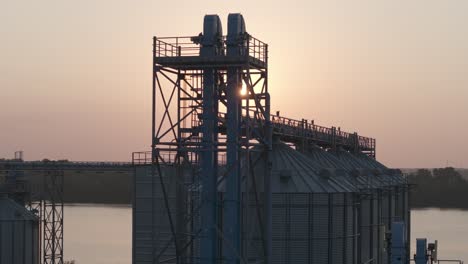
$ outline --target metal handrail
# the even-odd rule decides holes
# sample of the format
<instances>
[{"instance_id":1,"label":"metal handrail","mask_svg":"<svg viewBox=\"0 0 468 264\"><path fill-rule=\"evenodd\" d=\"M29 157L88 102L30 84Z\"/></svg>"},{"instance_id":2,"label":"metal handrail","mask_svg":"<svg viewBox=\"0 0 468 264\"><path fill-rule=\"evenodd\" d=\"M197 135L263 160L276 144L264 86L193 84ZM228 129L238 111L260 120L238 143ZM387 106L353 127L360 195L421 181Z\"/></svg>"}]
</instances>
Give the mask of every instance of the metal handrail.
<instances>
[{"instance_id":1,"label":"metal handrail","mask_svg":"<svg viewBox=\"0 0 468 264\"><path fill-rule=\"evenodd\" d=\"M439 264L444 263L453 263L462 264L465 262L461 260L451 259L438 259L437 261L433 261L430 263L435 263ZM414 259L410 259L410 262L415 262L415 260Z\"/></svg>"},{"instance_id":2,"label":"metal handrail","mask_svg":"<svg viewBox=\"0 0 468 264\"><path fill-rule=\"evenodd\" d=\"M197 40L201 37L199 36L184 36L180 37L155 37L155 57L173 57L196 56L200 55L200 50L201 46ZM248 52L248 55L253 58L261 61L266 62L268 54L268 45L256 38L248 34L246 35L247 39L243 45ZM220 39L223 51L227 50L226 49L226 36L222 36ZM225 55L225 52L221 53Z\"/></svg>"},{"instance_id":3,"label":"metal handrail","mask_svg":"<svg viewBox=\"0 0 468 264\"><path fill-rule=\"evenodd\" d=\"M47 161L19 161L21 162L15 161L0 161L0 165L27 166L48 166L46 165L55 166L77 166L82 167L91 166L95 167L118 166L128 166L132 164L131 162L106 162L84 161L59 161L49 160Z\"/></svg>"},{"instance_id":4,"label":"metal handrail","mask_svg":"<svg viewBox=\"0 0 468 264\"><path fill-rule=\"evenodd\" d=\"M141 152L132 152L132 165L147 165L152 164L153 160L152 159L152 151L145 151ZM161 163L166 164L175 164L177 156L177 149L173 148L175 149L171 151L164 150L166 151L159 151L159 156L158 158ZM226 165L226 153L219 153L218 158L218 165ZM197 158L195 154L193 155L188 155L189 160L190 164L194 165L199 164L199 160Z\"/></svg>"},{"instance_id":5,"label":"metal handrail","mask_svg":"<svg viewBox=\"0 0 468 264\"><path fill-rule=\"evenodd\" d=\"M271 119L273 127L279 129L283 129L283 133L286 128L293 134L297 134L299 131L303 131L303 137L313 137L320 140L329 141L331 136L335 135L336 145L350 145L354 139L355 134L350 133L342 131L339 129L326 127L307 122L304 120L297 120L277 115L272 115ZM373 149L375 146L375 139L358 135L357 139L358 147L366 149Z\"/></svg>"}]
</instances>

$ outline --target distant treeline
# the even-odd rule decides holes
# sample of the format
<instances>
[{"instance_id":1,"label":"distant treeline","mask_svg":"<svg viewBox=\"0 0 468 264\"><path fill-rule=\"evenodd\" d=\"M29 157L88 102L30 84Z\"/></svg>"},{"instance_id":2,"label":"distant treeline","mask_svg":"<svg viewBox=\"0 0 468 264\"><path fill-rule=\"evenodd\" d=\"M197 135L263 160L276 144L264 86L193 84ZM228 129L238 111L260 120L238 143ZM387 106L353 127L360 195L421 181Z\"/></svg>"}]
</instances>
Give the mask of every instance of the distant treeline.
<instances>
[{"instance_id":1,"label":"distant treeline","mask_svg":"<svg viewBox=\"0 0 468 264\"><path fill-rule=\"evenodd\" d=\"M468 182L458 171L451 167L443 168L430 170L426 169L420 169L413 173L409 174L408 179L411 184L414 184L411 194L411 204L413 208L433 207L446 208L453 208L468 209Z\"/></svg>"},{"instance_id":2,"label":"distant treeline","mask_svg":"<svg viewBox=\"0 0 468 264\"><path fill-rule=\"evenodd\" d=\"M84 172L80 173L65 173L64 178L64 199L66 203L96 203L119 204L130 204L132 200L133 182L132 178L133 172L124 171L120 172Z\"/></svg>"},{"instance_id":3,"label":"distant treeline","mask_svg":"<svg viewBox=\"0 0 468 264\"><path fill-rule=\"evenodd\" d=\"M412 184L411 199L411 206L414 208L435 207L446 208L464 208L468 209L468 182L455 168L447 167L449 168L431 169L420 169L408 175L408 180ZM65 173L65 193L64 197L66 202L79 203L108 203L129 204L131 201L133 186L132 177L133 171L109 172L90 172L83 171L82 173L72 172Z\"/></svg>"},{"instance_id":4,"label":"distant treeline","mask_svg":"<svg viewBox=\"0 0 468 264\"><path fill-rule=\"evenodd\" d=\"M116 204L131 204L133 186L132 175L133 175L132 171L108 171L104 172L98 171L82 170L84 171L65 171L63 178L64 179L63 188L63 198L65 203L93 203ZM40 172L36 172L34 173L27 173L32 193L46 193L44 186L44 175Z\"/></svg>"},{"instance_id":5,"label":"distant treeline","mask_svg":"<svg viewBox=\"0 0 468 264\"><path fill-rule=\"evenodd\" d=\"M65 171L64 176L64 199L66 203L97 203L120 204L130 204L132 199L133 183L132 179L133 170L128 169L120 171L94 171L90 170L74 171ZM408 180L412 184L411 199L411 206L414 208L435 207L444 208L455 208L468 209L468 181L454 168L450 167L430 170L426 169L413 170L408 176ZM31 187L37 192L43 192L43 181L42 172L26 173L32 186ZM5 175L0 172L0 184Z\"/></svg>"}]
</instances>

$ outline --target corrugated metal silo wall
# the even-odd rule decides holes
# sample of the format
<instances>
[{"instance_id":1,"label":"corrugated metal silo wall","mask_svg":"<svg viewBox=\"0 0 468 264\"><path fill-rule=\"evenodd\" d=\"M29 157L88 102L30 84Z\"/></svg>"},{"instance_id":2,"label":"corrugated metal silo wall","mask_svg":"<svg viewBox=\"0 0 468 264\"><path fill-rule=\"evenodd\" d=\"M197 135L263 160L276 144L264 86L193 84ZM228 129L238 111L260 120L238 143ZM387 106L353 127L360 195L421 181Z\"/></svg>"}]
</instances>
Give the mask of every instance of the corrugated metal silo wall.
<instances>
[{"instance_id":1,"label":"corrugated metal silo wall","mask_svg":"<svg viewBox=\"0 0 468 264\"><path fill-rule=\"evenodd\" d=\"M357 215L354 195L350 193L273 193L273 263L307 263L328 264L335 263L352 264L357 256L357 233L356 224ZM158 195L154 196L156 202L154 206L156 221L152 228L151 221L152 217L148 197L152 196L150 188L139 186L134 207L134 235L133 239L134 247L134 263L147 263L154 257L151 251L154 247L158 256L158 249L166 245L170 245L161 256L160 261L172 258L175 254L175 250L170 241L170 227L162 204L163 198ZM262 258L263 246L261 239L261 228L252 195L248 206L243 206L243 224L242 237L244 241L241 254L250 263L256 263ZM199 263L199 240L194 240L188 258L188 263ZM137 183L150 185L146 175L151 175L150 168L139 168L137 174ZM199 225L199 217L195 217L192 226L195 231ZM222 194L220 194L218 204L222 205ZM171 209L175 210L175 202L171 201ZM222 209L220 205L219 216L222 220ZM244 192L243 199L244 205L247 199ZM167 190L174 192L172 187ZM222 253L220 246L219 258ZM176 261L169 261L165 263L173 263ZM168 178L166 184L170 185ZM159 188L154 189L160 192ZM197 193L191 196L196 197ZM222 230L222 225L218 228ZM221 244L221 240L217 242Z\"/></svg>"},{"instance_id":2,"label":"corrugated metal silo wall","mask_svg":"<svg viewBox=\"0 0 468 264\"><path fill-rule=\"evenodd\" d=\"M381 240L385 240L385 236L384 232L388 232L391 230L391 226L393 222L401 221L405 222L408 231L408 229L410 224L408 214L409 206L407 196L408 198L408 190L405 185L398 185L393 186L388 186L382 193L382 203L381 214L382 226L385 228L381 231L383 236ZM387 248L383 248L381 254L381 263L390 263L390 256Z\"/></svg>"},{"instance_id":3,"label":"corrugated metal silo wall","mask_svg":"<svg viewBox=\"0 0 468 264\"><path fill-rule=\"evenodd\" d=\"M176 254L176 249L163 190L161 180L156 166L146 165L148 166L136 166L134 174L135 187L133 201L133 215L132 246L133 264L162 263L177 263ZM201 202L200 186L196 184L195 173L191 168L163 164L160 168L167 197L173 227L182 253L179 260L185 263L201 263L200 256L200 238L201 216L200 212ZM222 208L223 196L221 191L218 195L218 218L222 219ZM222 252L219 246L218 259L220 259ZM217 244L222 244L220 236ZM221 222L217 229L222 230Z\"/></svg>"},{"instance_id":4,"label":"corrugated metal silo wall","mask_svg":"<svg viewBox=\"0 0 468 264\"><path fill-rule=\"evenodd\" d=\"M39 264L39 238L38 223L36 220L22 219L0 219L0 263L17 264ZM12 216L17 213L13 212Z\"/></svg>"},{"instance_id":5,"label":"corrugated metal silo wall","mask_svg":"<svg viewBox=\"0 0 468 264\"><path fill-rule=\"evenodd\" d=\"M371 251L372 239L371 240L372 234L372 225L373 221L372 214L372 197L366 196L361 199L360 204L358 219L359 219L359 246L358 263L365 263L371 259L372 259Z\"/></svg>"},{"instance_id":6,"label":"corrugated metal silo wall","mask_svg":"<svg viewBox=\"0 0 468 264\"><path fill-rule=\"evenodd\" d=\"M380 190L374 189L366 190L366 193L361 195L359 214L359 249L358 263L381 263L381 256L383 243L381 217L382 196Z\"/></svg>"},{"instance_id":7,"label":"corrugated metal silo wall","mask_svg":"<svg viewBox=\"0 0 468 264\"><path fill-rule=\"evenodd\" d=\"M360 214L361 230L359 263L364 263L371 260L375 263L379 263L385 264L389 263L389 256L385 241L385 232L390 231L392 221L405 221L407 227L409 227L409 206L407 196L408 189L402 176L388 170L386 167L375 160L362 154L355 154L343 151L335 152L328 152L349 166L359 169L364 169L368 170L365 176L375 182L367 192L369 192L361 202Z\"/></svg>"},{"instance_id":8,"label":"corrugated metal silo wall","mask_svg":"<svg viewBox=\"0 0 468 264\"><path fill-rule=\"evenodd\" d=\"M407 232L408 244L408 250L410 241L409 232L410 228L409 213L410 207L408 197L408 188L406 180L399 170L391 170L387 168L374 159L361 155L360 158L364 159L372 169L380 168L377 172L380 176L371 176L374 177L380 178L382 192L381 197L382 202L381 211L381 221L383 226L383 230L381 230L381 241L385 241L385 232L390 232L391 230L392 222L403 221L405 224ZM385 264L390 262L390 256L387 248L385 247L388 243L382 242L384 246L382 247L379 262Z\"/></svg>"},{"instance_id":9,"label":"corrugated metal silo wall","mask_svg":"<svg viewBox=\"0 0 468 264\"><path fill-rule=\"evenodd\" d=\"M164 198L159 177L157 173L153 173L152 166L136 166L134 176L135 184L134 188L132 237L133 247L133 264L142 264L153 263L157 255L159 261L164 261L171 258L175 255L175 246L171 241L172 235ZM163 179L166 190L168 194L168 202L174 220L175 218L176 203L175 194L175 174L173 168L163 167Z\"/></svg>"},{"instance_id":10,"label":"corrugated metal silo wall","mask_svg":"<svg viewBox=\"0 0 468 264\"><path fill-rule=\"evenodd\" d=\"M370 194L360 201L359 209L353 193L273 193L273 263L364 263L371 259L378 263L383 263L383 233L380 227L385 216L382 209L385 203L385 194L373 189ZM151 177L151 167L145 166L135 168L135 194L133 218L133 237L134 249L133 253L134 263L147 263L153 259L153 249L160 250L162 246L168 245L165 253L160 256L160 262L175 255L175 249L170 240L171 234L160 183L158 178ZM260 225L254 208L244 209L243 213L244 229L242 233L244 241L242 254L249 263L254 263L261 258L262 246ZM176 203L174 182L175 173L173 168L164 168L165 174L164 179L169 196L169 204L175 220ZM199 249L199 241L195 240L191 245L186 257L189 263L198 263ZM199 201L196 189L188 199L188 205L185 209L195 211ZM199 226L200 221L199 216L194 215L190 228L192 232ZM220 206L219 215L222 220L222 211ZM218 203L222 204L222 194ZM356 233L360 233L359 239Z\"/></svg>"},{"instance_id":11,"label":"corrugated metal silo wall","mask_svg":"<svg viewBox=\"0 0 468 264\"><path fill-rule=\"evenodd\" d=\"M354 263L357 256L356 209L354 195L350 193L275 193L273 197L273 263L315 263L319 264L338 263Z\"/></svg>"},{"instance_id":12,"label":"corrugated metal silo wall","mask_svg":"<svg viewBox=\"0 0 468 264\"><path fill-rule=\"evenodd\" d=\"M264 216L263 207L263 193L259 193L256 197L252 192L242 192L242 204L241 208L242 220L242 226L241 235L242 243L241 254L246 261L250 263L263 262L264 250L262 238L263 231L261 222Z\"/></svg>"}]
</instances>

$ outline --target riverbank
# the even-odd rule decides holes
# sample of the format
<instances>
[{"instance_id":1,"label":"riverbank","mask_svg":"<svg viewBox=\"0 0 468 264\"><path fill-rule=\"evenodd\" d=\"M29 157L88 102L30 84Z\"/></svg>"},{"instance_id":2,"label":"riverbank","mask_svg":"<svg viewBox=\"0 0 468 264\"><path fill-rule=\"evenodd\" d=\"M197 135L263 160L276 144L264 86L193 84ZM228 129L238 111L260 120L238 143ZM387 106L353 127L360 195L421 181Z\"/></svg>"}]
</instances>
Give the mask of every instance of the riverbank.
<instances>
[{"instance_id":1,"label":"riverbank","mask_svg":"<svg viewBox=\"0 0 468 264\"><path fill-rule=\"evenodd\" d=\"M133 184L133 170L110 171L92 170L66 170L64 173L64 202L74 204L96 204L119 205L130 205L132 200ZM408 177L409 182L412 184L411 197L410 195L412 208L422 209L429 208L458 209L468 210L468 182L458 170L451 168L443 168L439 169L422 169L412 170ZM25 174L29 181L33 192L40 192L44 190L42 172L38 171L32 171Z\"/></svg>"}]
</instances>

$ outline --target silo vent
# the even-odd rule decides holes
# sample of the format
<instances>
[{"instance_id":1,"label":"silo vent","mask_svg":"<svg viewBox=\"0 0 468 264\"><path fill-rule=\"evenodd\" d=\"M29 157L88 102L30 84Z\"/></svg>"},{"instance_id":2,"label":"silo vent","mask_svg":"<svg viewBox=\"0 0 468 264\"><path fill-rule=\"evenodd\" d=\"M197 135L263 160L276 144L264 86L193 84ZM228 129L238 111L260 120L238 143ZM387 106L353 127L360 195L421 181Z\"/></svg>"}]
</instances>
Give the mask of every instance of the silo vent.
<instances>
[{"instance_id":1,"label":"silo vent","mask_svg":"<svg viewBox=\"0 0 468 264\"><path fill-rule=\"evenodd\" d=\"M328 169L322 169L319 173L319 175L322 179L327 180L329 180L332 176L332 172Z\"/></svg>"},{"instance_id":2,"label":"silo vent","mask_svg":"<svg viewBox=\"0 0 468 264\"><path fill-rule=\"evenodd\" d=\"M335 175L339 177L345 177L346 175L346 171L344 169L338 168L336 169L335 170Z\"/></svg>"},{"instance_id":3,"label":"silo vent","mask_svg":"<svg viewBox=\"0 0 468 264\"><path fill-rule=\"evenodd\" d=\"M283 182L288 182L291 178L291 171L287 169L282 169L284 170L281 170L279 174L280 174L280 180Z\"/></svg>"},{"instance_id":4,"label":"silo vent","mask_svg":"<svg viewBox=\"0 0 468 264\"><path fill-rule=\"evenodd\" d=\"M350 174L351 174L352 177L357 178L360 176L361 176L361 172L357 169L353 169Z\"/></svg>"},{"instance_id":5,"label":"silo vent","mask_svg":"<svg viewBox=\"0 0 468 264\"><path fill-rule=\"evenodd\" d=\"M403 172L399 169L388 169L387 174L392 175L401 175L402 173Z\"/></svg>"}]
</instances>

